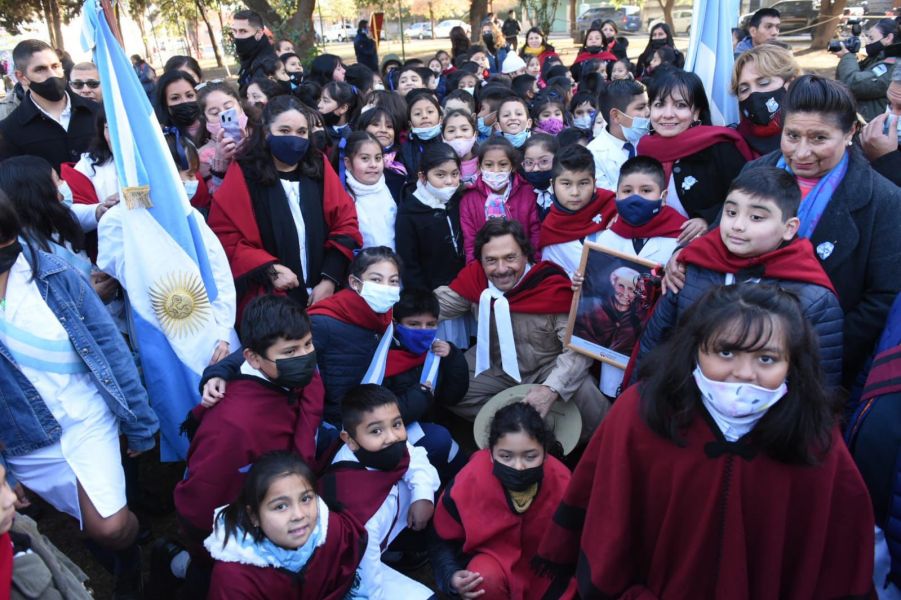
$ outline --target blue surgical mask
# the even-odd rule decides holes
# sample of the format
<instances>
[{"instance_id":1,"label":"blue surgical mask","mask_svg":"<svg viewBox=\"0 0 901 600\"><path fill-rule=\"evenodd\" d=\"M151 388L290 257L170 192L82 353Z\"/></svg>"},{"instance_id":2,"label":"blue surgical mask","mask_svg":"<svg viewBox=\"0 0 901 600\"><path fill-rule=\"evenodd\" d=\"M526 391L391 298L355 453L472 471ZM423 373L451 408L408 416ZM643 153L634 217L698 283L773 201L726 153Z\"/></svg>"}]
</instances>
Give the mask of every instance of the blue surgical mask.
<instances>
[{"instance_id":1,"label":"blue surgical mask","mask_svg":"<svg viewBox=\"0 0 901 600\"><path fill-rule=\"evenodd\" d=\"M516 134L510 134L503 131L503 136L511 142L514 147L519 148L525 143L529 136L529 130L524 130Z\"/></svg>"},{"instance_id":2,"label":"blue surgical mask","mask_svg":"<svg viewBox=\"0 0 901 600\"><path fill-rule=\"evenodd\" d=\"M441 125L440 123L430 127L411 127L411 133L421 140L432 140L441 133Z\"/></svg>"},{"instance_id":3,"label":"blue surgical mask","mask_svg":"<svg viewBox=\"0 0 901 600\"><path fill-rule=\"evenodd\" d=\"M650 128L650 119L642 117L632 117L632 127L621 126L623 135L626 140L636 146L641 138L649 132Z\"/></svg>"},{"instance_id":4,"label":"blue surgical mask","mask_svg":"<svg viewBox=\"0 0 901 600\"><path fill-rule=\"evenodd\" d=\"M593 124L594 120L592 115L581 115L574 118L573 121L573 125L577 128L585 130L591 129Z\"/></svg>"},{"instance_id":5,"label":"blue surgical mask","mask_svg":"<svg viewBox=\"0 0 901 600\"><path fill-rule=\"evenodd\" d=\"M493 132L493 128L485 124L484 117L477 117L477 126L479 133L482 137L490 137Z\"/></svg>"},{"instance_id":6,"label":"blue surgical mask","mask_svg":"<svg viewBox=\"0 0 901 600\"><path fill-rule=\"evenodd\" d=\"M616 200L616 206L619 216L628 224L635 227L641 226L649 222L653 217L659 213L662 208L663 203L663 199L653 200L647 199L637 194L633 194L625 198Z\"/></svg>"},{"instance_id":7,"label":"blue surgical mask","mask_svg":"<svg viewBox=\"0 0 901 600\"><path fill-rule=\"evenodd\" d=\"M412 353L416 355L421 355L428 351L436 338L437 329L428 328L424 329L407 327L400 324L395 324L395 333L400 344Z\"/></svg>"},{"instance_id":8,"label":"blue surgical mask","mask_svg":"<svg viewBox=\"0 0 901 600\"><path fill-rule=\"evenodd\" d=\"M71 207L73 203L73 195L71 189L66 181L63 181L58 188L58 192L62 197L61 201L65 206Z\"/></svg>"},{"instance_id":9,"label":"blue surgical mask","mask_svg":"<svg viewBox=\"0 0 901 600\"><path fill-rule=\"evenodd\" d=\"M189 199L193 198L197 191L199 183L196 179L191 179L193 180L183 181L183 183L187 196Z\"/></svg>"}]
</instances>

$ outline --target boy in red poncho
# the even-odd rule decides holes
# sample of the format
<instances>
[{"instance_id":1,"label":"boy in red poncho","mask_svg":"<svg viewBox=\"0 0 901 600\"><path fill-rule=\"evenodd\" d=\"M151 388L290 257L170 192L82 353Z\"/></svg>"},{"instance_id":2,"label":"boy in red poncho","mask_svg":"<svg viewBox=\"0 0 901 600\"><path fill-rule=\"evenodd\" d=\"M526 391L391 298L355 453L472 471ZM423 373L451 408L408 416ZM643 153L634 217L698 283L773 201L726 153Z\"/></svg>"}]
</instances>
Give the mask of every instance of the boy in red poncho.
<instances>
[{"instance_id":1,"label":"boy in red poncho","mask_svg":"<svg viewBox=\"0 0 901 600\"><path fill-rule=\"evenodd\" d=\"M794 179L774 167L760 167L742 172L734 181L726 198L719 227L695 240L679 254L679 261L687 265L685 287L677 294L668 294L660 300L640 339L639 367L644 356L669 336L680 316L710 288L719 285L750 281L774 284L794 292L799 298L804 315L808 318L819 338L821 364L828 383L835 385L841 382L843 313L830 281L816 257L809 240L795 236L800 223L797 214L801 200L800 191Z\"/></svg>"},{"instance_id":2,"label":"boy in red poncho","mask_svg":"<svg viewBox=\"0 0 901 600\"><path fill-rule=\"evenodd\" d=\"M185 478L175 487L174 498L178 518L195 562L209 560L200 545L212 529L214 509L233 501L241 487L246 472L258 457L268 452L279 450L296 452L316 470L318 449L337 439L337 430L321 426L324 403L324 388L317 369L309 319L301 306L287 297L263 296L251 301L243 316L241 334L245 357L239 373L229 384L224 397L211 409L201 405L192 410L184 426L191 437Z\"/></svg>"}]
</instances>

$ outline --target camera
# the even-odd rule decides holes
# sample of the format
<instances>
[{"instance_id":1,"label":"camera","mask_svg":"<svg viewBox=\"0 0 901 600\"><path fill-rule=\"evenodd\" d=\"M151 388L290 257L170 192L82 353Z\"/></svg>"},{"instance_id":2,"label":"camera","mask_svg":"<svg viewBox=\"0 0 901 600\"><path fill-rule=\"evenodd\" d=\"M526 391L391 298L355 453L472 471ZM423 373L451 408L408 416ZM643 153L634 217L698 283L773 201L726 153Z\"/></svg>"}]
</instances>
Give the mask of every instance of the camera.
<instances>
[{"instance_id":1,"label":"camera","mask_svg":"<svg viewBox=\"0 0 901 600\"><path fill-rule=\"evenodd\" d=\"M855 54L861 49L861 43L860 36L862 29L860 22L857 20L849 20L847 24L851 27L851 35L841 40L833 40L828 43L827 47L827 51L835 53L840 51L842 47L846 48L849 53Z\"/></svg>"}]
</instances>

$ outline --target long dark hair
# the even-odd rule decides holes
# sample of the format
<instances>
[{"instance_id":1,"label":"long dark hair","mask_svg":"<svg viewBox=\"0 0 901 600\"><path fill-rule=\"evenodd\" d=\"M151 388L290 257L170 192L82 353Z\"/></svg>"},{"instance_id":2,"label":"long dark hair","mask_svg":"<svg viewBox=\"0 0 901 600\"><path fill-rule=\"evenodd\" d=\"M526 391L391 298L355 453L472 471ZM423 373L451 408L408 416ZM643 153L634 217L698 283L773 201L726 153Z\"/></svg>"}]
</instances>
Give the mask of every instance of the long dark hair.
<instances>
[{"instance_id":1,"label":"long dark hair","mask_svg":"<svg viewBox=\"0 0 901 600\"><path fill-rule=\"evenodd\" d=\"M164 73L176 70L180 70L183 66L195 73L200 77L200 81L194 82L198 84L203 80L203 72L197 60L190 56L184 55L174 55L168 59L163 68Z\"/></svg>"},{"instance_id":2,"label":"long dark hair","mask_svg":"<svg viewBox=\"0 0 901 600\"><path fill-rule=\"evenodd\" d=\"M170 127L176 125L170 115L167 103L167 88L173 83L180 81L188 82L195 89L197 84L189 74L179 70L170 70L165 72L158 78L154 91L153 105L158 120L163 127Z\"/></svg>"},{"instance_id":3,"label":"long dark hair","mask_svg":"<svg viewBox=\"0 0 901 600\"><path fill-rule=\"evenodd\" d=\"M458 56L465 55L468 53L470 45L470 40L464 29L459 26L455 26L450 30L449 37L452 46L451 51L452 59L456 59Z\"/></svg>"},{"instance_id":4,"label":"long dark hair","mask_svg":"<svg viewBox=\"0 0 901 600\"><path fill-rule=\"evenodd\" d=\"M248 128L254 130L258 127L253 127L250 122L255 113L247 103L241 98L237 89L231 84L227 82L209 82L200 87L197 94L197 100L200 110L199 118L200 126L198 130L194 141L198 148L203 146L211 137L206 127L207 122L206 118L205 109L206 98L212 93L218 91L230 96L240 105L248 120Z\"/></svg>"},{"instance_id":5,"label":"long dark hair","mask_svg":"<svg viewBox=\"0 0 901 600\"><path fill-rule=\"evenodd\" d=\"M333 80L333 72L341 62L340 57L332 54L321 54L312 61L307 79L315 82L323 86Z\"/></svg>"},{"instance_id":6,"label":"long dark hair","mask_svg":"<svg viewBox=\"0 0 901 600\"><path fill-rule=\"evenodd\" d=\"M664 31L666 35L665 41L665 45L675 48L675 44L672 31L668 24L661 22L654 25L649 32L649 41L637 60L636 65L636 74L641 75L646 68L652 57L653 53L656 49L653 45L653 35L656 30L660 29ZM682 68L684 62L677 59L676 66Z\"/></svg>"},{"instance_id":7,"label":"long dark hair","mask_svg":"<svg viewBox=\"0 0 901 600\"><path fill-rule=\"evenodd\" d=\"M96 114L95 119L95 133L88 150L88 155L91 161L92 170L96 173L96 167L104 164L113 158L113 154L104 134L107 122L104 107L101 105Z\"/></svg>"},{"instance_id":8,"label":"long dark hair","mask_svg":"<svg viewBox=\"0 0 901 600\"><path fill-rule=\"evenodd\" d=\"M240 530L250 535L256 544L262 542L265 536L261 528L254 524L254 519L259 520L260 508L273 482L277 479L292 475L300 476L309 484L314 493L317 488L317 478L312 470L299 455L289 452L278 451L265 454L257 459L246 475L240 492L237 499L220 512L224 530L223 548L231 536L238 536Z\"/></svg>"},{"instance_id":9,"label":"long dark hair","mask_svg":"<svg viewBox=\"0 0 901 600\"><path fill-rule=\"evenodd\" d=\"M242 155L238 158L238 162L255 183L266 186L275 185L279 179L267 141L269 127L278 115L293 110L297 111L307 119L309 140L311 144L298 166L302 175L315 179L322 179L322 155L312 145L312 131L315 120L313 112L293 96L281 95L268 102L262 112L262 122L259 127L255 127Z\"/></svg>"},{"instance_id":10,"label":"long dark hair","mask_svg":"<svg viewBox=\"0 0 901 600\"><path fill-rule=\"evenodd\" d=\"M651 105L656 99L664 100L675 92L679 92L684 100L694 109L698 109L701 125L712 125L711 116L708 98L701 80L695 73L675 68L660 69L648 82L648 95Z\"/></svg>"},{"instance_id":11,"label":"long dark hair","mask_svg":"<svg viewBox=\"0 0 901 600\"><path fill-rule=\"evenodd\" d=\"M51 251L50 243L54 242L62 245L68 243L73 251L78 252L84 248L84 235L80 226L70 209L59 200L59 192L51 176L52 166L44 158L26 155L10 158L0 162L0 188L8 197L18 216L20 231L32 238L43 251Z\"/></svg>"},{"instance_id":12,"label":"long dark hair","mask_svg":"<svg viewBox=\"0 0 901 600\"><path fill-rule=\"evenodd\" d=\"M768 410L749 435L753 445L774 459L786 463L814 464L829 448L838 406L825 390L820 368L818 340L802 311L797 297L777 287L752 284L714 287L686 312L668 341L654 349L642 365L639 373L641 397L641 416L648 426L659 435L683 446L682 435L702 408L699 392L693 376L700 351L754 352L765 346L773 332L777 330L784 336L789 362L787 394ZM723 332L736 331L736 339L722 340Z\"/></svg>"}]
</instances>

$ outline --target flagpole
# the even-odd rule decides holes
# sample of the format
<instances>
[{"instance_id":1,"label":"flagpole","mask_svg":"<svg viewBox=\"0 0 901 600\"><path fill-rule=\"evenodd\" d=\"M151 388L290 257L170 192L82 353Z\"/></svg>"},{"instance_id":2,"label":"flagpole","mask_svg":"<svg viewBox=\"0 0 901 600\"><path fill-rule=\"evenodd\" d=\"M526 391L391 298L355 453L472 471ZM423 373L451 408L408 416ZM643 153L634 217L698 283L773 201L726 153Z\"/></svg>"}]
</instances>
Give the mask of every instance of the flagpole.
<instances>
[{"instance_id":1,"label":"flagpole","mask_svg":"<svg viewBox=\"0 0 901 600\"><path fill-rule=\"evenodd\" d=\"M100 0L102 11L104 15L112 33L121 46L125 48L123 39L120 31L118 27L118 23L115 17L114 9L110 0Z\"/></svg>"}]
</instances>

